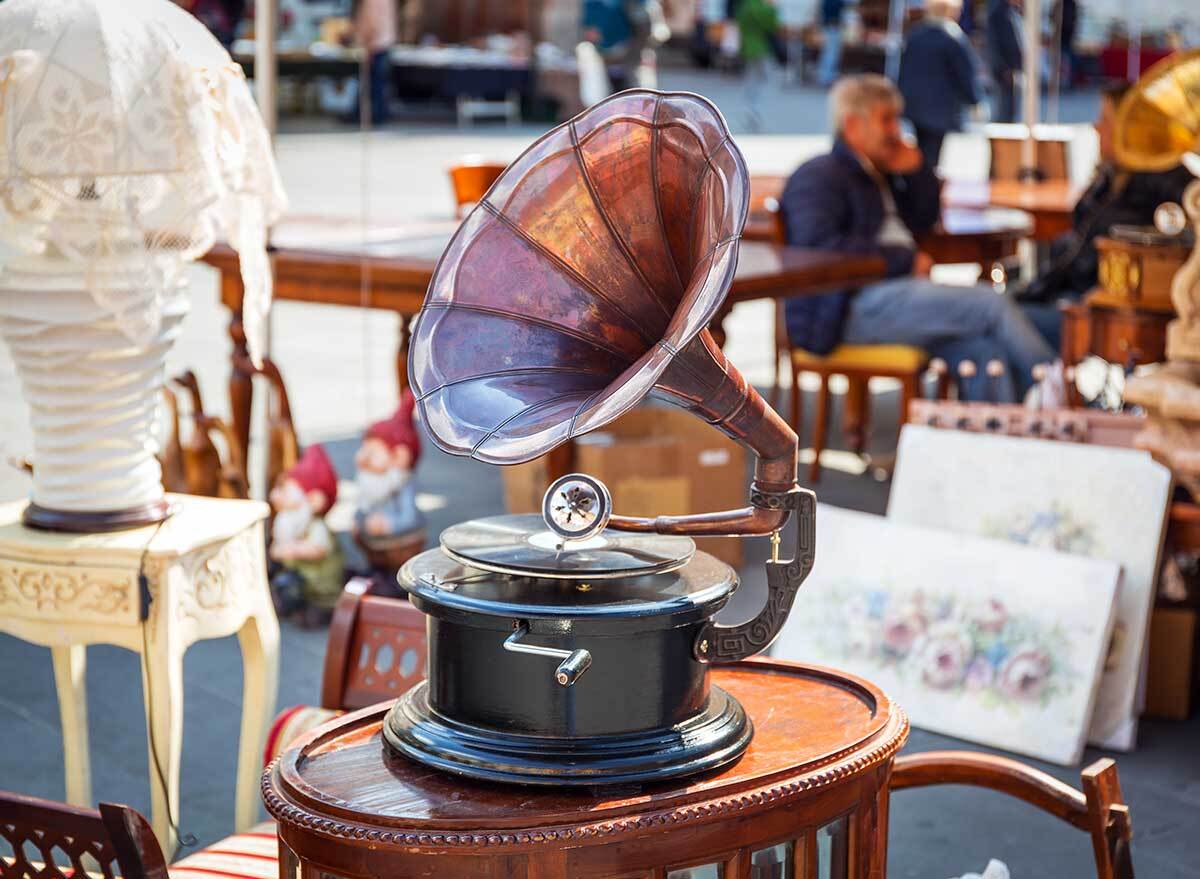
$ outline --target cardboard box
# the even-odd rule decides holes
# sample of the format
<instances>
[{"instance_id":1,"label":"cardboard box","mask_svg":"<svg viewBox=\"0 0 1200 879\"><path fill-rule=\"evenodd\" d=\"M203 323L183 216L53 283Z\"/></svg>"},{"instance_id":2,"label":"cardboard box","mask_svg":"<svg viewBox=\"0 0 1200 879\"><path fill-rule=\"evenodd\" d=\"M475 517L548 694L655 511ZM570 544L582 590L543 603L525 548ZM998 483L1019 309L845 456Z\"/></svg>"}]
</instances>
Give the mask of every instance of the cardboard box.
<instances>
[{"instance_id":1,"label":"cardboard box","mask_svg":"<svg viewBox=\"0 0 1200 879\"><path fill-rule=\"evenodd\" d=\"M558 476L574 471L587 473L603 481L612 493L614 513L637 516L680 515L746 507L748 496L745 449L715 428L686 411L672 407L646 406L637 408L604 429L582 436L566 447L527 464L505 467L503 473L507 508L514 513L540 512L542 497L547 486ZM742 538L697 538L697 547L736 567L742 563Z\"/></svg>"},{"instance_id":2,"label":"cardboard box","mask_svg":"<svg viewBox=\"0 0 1200 879\"><path fill-rule=\"evenodd\" d=\"M1186 719L1190 715L1194 685L1197 639L1197 610L1189 607L1156 607L1152 613L1150 630L1146 695L1144 715L1166 719Z\"/></svg>"}]
</instances>

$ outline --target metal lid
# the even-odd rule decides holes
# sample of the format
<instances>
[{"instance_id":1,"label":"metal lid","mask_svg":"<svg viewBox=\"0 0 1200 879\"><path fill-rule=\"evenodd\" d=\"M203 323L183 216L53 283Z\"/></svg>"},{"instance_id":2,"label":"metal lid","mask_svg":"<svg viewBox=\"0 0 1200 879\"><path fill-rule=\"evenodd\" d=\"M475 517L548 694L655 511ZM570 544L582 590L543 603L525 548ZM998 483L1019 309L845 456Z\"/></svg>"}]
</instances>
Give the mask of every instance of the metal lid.
<instances>
[{"instance_id":1,"label":"metal lid","mask_svg":"<svg viewBox=\"0 0 1200 879\"><path fill-rule=\"evenodd\" d=\"M445 529L440 538L442 548L450 558L473 568L522 577L606 580L669 572L686 564L693 556L695 545L689 537L630 533L608 529L579 540L568 540L548 528L542 517L535 514L500 516L468 521Z\"/></svg>"},{"instance_id":2,"label":"metal lid","mask_svg":"<svg viewBox=\"0 0 1200 879\"><path fill-rule=\"evenodd\" d=\"M509 619L621 619L680 616L672 625L715 613L738 586L736 571L704 552L696 553L690 561L671 572L597 580L585 576L572 579L514 576L487 571L461 563L435 548L410 559L400 570L399 581L422 610L430 612L429 604L450 610L479 613Z\"/></svg>"}]
</instances>

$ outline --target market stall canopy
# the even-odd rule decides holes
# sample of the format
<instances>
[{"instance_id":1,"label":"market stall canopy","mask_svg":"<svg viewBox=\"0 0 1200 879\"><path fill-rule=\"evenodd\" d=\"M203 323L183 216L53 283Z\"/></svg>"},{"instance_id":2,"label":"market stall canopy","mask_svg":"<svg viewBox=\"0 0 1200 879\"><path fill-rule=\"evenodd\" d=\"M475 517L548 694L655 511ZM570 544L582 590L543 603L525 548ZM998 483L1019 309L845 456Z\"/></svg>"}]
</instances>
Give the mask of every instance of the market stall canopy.
<instances>
[{"instance_id":1,"label":"market stall canopy","mask_svg":"<svg viewBox=\"0 0 1200 879\"><path fill-rule=\"evenodd\" d=\"M219 237L238 250L247 297L243 318L253 355L261 351L272 281L265 250L267 226L281 214L285 201L267 134L240 68L199 21L168 0L8 0L0 6L0 245L62 265L82 277L96 302L117 317L123 332L136 341L154 336L161 320L163 300L176 289L181 264L206 252Z\"/></svg>"}]
</instances>

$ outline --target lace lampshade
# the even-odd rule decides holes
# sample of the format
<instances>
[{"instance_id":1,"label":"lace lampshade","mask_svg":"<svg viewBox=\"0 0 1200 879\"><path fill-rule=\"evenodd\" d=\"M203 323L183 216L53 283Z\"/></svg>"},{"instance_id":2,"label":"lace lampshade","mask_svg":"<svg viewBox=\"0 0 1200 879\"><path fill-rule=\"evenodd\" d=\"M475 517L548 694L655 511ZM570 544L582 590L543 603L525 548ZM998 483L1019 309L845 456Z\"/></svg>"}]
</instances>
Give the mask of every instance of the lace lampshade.
<instances>
[{"instance_id":1,"label":"lace lampshade","mask_svg":"<svg viewBox=\"0 0 1200 879\"><path fill-rule=\"evenodd\" d=\"M151 429L166 356L186 309L182 268L222 238L238 250L246 292L243 319L252 356L261 352L272 284L265 243L268 227L280 214L285 203L268 136L240 69L200 22L168 0L8 0L0 5L0 329L12 348L32 414L35 441L33 509L76 514L134 525L165 510Z\"/></svg>"}]
</instances>

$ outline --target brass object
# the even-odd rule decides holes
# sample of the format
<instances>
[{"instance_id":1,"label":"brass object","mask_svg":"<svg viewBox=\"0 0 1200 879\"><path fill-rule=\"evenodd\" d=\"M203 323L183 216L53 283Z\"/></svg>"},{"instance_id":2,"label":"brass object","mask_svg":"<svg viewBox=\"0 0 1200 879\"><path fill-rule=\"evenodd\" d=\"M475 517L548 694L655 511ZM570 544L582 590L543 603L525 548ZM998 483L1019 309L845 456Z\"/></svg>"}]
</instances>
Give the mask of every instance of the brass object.
<instances>
[{"instance_id":1,"label":"brass object","mask_svg":"<svg viewBox=\"0 0 1200 879\"><path fill-rule=\"evenodd\" d=\"M1180 241L1155 241L1154 243L1124 240L1114 235L1097 237L1099 287L1088 295L1088 303L1114 308L1130 308L1173 315L1175 309L1171 299L1172 279L1189 254L1189 248Z\"/></svg>"},{"instance_id":2,"label":"brass object","mask_svg":"<svg viewBox=\"0 0 1200 879\"><path fill-rule=\"evenodd\" d=\"M717 513L649 519L612 515L609 527L632 531L702 535L768 535L780 528L795 505L797 437L727 360L707 329L732 283L748 202L749 180L745 164L716 108L695 94L632 90L618 94L542 137L505 170L455 233L434 275L411 342L409 376L430 435L444 451L502 465L529 461L582 434L607 425L650 394L694 411L757 455L751 507Z\"/></svg>"},{"instance_id":3,"label":"brass object","mask_svg":"<svg viewBox=\"0 0 1200 879\"><path fill-rule=\"evenodd\" d=\"M1176 167L1184 155L1200 149L1200 49L1172 54L1151 67L1125 97L1118 108L1115 123L1115 148L1117 160L1122 167L1136 171L1164 171Z\"/></svg>"}]
</instances>

